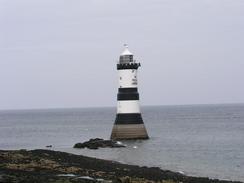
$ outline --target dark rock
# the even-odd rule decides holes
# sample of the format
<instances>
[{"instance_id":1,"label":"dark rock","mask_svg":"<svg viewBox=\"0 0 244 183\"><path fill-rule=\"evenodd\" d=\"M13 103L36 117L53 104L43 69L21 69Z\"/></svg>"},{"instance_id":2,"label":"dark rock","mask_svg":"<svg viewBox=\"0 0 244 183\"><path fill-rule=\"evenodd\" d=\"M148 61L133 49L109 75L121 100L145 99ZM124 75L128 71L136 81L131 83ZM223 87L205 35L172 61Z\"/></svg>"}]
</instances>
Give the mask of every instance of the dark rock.
<instances>
[{"instance_id":1,"label":"dark rock","mask_svg":"<svg viewBox=\"0 0 244 183\"><path fill-rule=\"evenodd\" d=\"M116 148L125 147L124 145L120 144L117 143L119 142L112 140L105 140L100 138L96 138L94 139L90 139L90 140L83 143L76 143L74 146L74 148L81 148L98 149L99 147L104 148L108 147L112 148Z\"/></svg>"},{"instance_id":2,"label":"dark rock","mask_svg":"<svg viewBox=\"0 0 244 183\"><path fill-rule=\"evenodd\" d=\"M93 158L56 151L46 150L42 150L23 151L12 151L0 150L0 182L3 183L73 183L181 183L240 183L242 182L212 179L205 177L194 177L183 175L179 173L161 169L157 167L147 168L149 167L141 167L134 165L127 165L112 161ZM105 180L104 182L100 182L100 180ZM66 176L59 176L64 175Z\"/></svg>"}]
</instances>

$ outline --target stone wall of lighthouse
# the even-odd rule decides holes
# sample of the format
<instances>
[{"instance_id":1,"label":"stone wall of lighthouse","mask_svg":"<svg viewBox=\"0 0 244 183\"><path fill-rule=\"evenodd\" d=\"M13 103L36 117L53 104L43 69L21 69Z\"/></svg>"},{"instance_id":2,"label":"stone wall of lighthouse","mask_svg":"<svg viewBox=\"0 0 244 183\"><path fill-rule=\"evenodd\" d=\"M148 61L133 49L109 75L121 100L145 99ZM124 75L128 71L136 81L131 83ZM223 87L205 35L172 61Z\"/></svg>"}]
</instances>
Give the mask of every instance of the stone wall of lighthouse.
<instances>
[{"instance_id":1,"label":"stone wall of lighthouse","mask_svg":"<svg viewBox=\"0 0 244 183\"><path fill-rule=\"evenodd\" d=\"M133 54L129 51L127 47L126 47L124 52L120 55L120 59L117 65L119 84L117 99L117 112L116 117L111 136L111 139L121 139L119 140L128 139L148 139L148 135L145 127L143 121L140 110L139 101L139 95L137 85L137 71L140 66L140 63L136 63L133 59Z\"/></svg>"}]
</instances>

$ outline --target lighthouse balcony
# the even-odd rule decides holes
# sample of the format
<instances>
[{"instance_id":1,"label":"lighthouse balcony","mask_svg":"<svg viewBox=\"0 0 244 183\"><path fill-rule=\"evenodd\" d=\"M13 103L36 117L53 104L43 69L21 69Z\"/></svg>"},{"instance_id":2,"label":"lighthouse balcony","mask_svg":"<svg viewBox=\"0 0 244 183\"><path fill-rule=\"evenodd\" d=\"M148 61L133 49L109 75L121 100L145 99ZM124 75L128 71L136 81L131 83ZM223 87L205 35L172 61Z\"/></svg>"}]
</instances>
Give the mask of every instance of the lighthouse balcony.
<instances>
[{"instance_id":1,"label":"lighthouse balcony","mask_svg":"<svg viewBox=\"0 0 244 183\"><path fill-rule=\"evenodd\" d=\"M141 64L139 63L128 63L124 64L120 63L118 64L117 65L117 70L130 69L139 69L137 68L141 66Z\"/></svg>"}]
</instances>

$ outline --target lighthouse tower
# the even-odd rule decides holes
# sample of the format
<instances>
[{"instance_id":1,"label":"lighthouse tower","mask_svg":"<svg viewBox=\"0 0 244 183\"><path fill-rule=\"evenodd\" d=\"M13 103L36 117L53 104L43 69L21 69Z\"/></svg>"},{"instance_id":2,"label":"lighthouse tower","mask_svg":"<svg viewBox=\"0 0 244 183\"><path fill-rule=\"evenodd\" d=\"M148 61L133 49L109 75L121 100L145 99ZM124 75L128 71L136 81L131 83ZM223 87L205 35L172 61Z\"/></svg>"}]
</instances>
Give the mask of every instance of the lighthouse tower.
<instances>
[{"instance_id":1,"label":"lighthouse tower","mask_svg":"<svg viewBox=\"0 0 244 183\"><path fill-rule=\"evenodd\" d=\"M145 127L143 121L140 111L139 100L139 95L137 87L137 70L140 66L140 63L136 63L136 62L133 58L133 54L128 50L128 46L125 44L125 49L120 56L119 61L117 65L117 68L119 76L119 85L117 99L117 112L115 122L112 130L111 139L118 140L118 139L122 140L131 139L147 139L149 138Z\"/></svg>"}]
</instances>

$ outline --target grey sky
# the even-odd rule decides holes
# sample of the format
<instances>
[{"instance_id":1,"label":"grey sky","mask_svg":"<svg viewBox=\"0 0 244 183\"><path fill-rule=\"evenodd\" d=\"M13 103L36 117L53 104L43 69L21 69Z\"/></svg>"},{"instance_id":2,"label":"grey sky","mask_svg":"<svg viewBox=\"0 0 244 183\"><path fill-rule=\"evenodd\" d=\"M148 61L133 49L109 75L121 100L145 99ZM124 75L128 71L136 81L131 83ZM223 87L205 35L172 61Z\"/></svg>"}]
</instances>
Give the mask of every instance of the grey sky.
<instances>
[{"instance_id":1,"label":"grey sky","mask_svg":"<svg viewBox=\"0 0 244 183\"><path fill-rule=\"evenodd\" d=\"M142 65L139 72L139 89L142 105L200 104L205 103L237 103L244 102L244 0L238 0L111 0L17 0L0 0L0 109L67 107L105 106L116 106L117 80L116 62L123 48L123 43L128 43L130 50L134 53L136 58Z\"/></svg>"}]
</instances>

